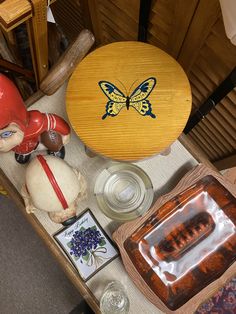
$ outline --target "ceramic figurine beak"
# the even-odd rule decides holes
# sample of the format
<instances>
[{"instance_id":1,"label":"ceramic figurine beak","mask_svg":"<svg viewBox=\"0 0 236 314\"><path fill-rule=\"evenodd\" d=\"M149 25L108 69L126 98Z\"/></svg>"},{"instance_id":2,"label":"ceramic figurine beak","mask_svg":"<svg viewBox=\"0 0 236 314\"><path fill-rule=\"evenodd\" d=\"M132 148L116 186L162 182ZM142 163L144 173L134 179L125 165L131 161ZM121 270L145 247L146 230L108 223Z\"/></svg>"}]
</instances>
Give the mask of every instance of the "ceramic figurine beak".
<instances>
[{"instance_id":1,"label":"ceramic figurine beak","mask_svg":"<svg viewBox=\"0 0 236 314\"><path fill-rule=\"evenodd\" d=\"M76 221L77 217L75 216L72 217L68 219L63 222L62 223L63 226L70 226L71 225Z\"/></svg>"}]
</instances>

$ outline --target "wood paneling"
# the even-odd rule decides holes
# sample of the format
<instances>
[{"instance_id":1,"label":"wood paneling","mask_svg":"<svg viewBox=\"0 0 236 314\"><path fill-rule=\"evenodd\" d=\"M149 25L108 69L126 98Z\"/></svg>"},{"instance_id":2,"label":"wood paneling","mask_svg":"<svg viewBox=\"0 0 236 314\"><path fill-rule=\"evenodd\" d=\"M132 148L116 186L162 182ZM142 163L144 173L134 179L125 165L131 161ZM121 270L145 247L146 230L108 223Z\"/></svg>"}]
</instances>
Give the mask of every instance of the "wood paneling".
<instances>
[{"instance_id":1,"label":"wood paneling","mask_svg":"<svg viewBox=\"0 0 236 314\"><path fill-rule=\"evenodd\" d=\"M217 167L217 169L222 170L229 168L231 168L235 167L236 161L236 154L230 156L223 159L222 159L214 163L215 167Z\"/></svg>"},{"instance_id":2,"label":"wood paneling","mask_svg":"<svg viewBox=\"0 0 236 314\"><path fill-rule=\"evenodd\" d=\"M105 44L110 43L116 41L137 40L138 25L139 13L139 1L134 0L130 1L124 0L96 0L97 12L97 18L99 19L100 29L100 38L101 44Z\"/></svg>"},{"instance_id":3,"label":"wood paneling","mask_svg":"<svg viewBox=\"0 0 236 314\"><path fill-rule=\"evenodd\" d=\"M236 65L236 47L232 45L230 41L226 36L218 0L212 0L208 1L200 1L189 29L178 60L181 63L188 75L191 85L193 97L193 104L192 113L194 113L211 94L222 81L226 78ZM191 132L191 136L207 155L211 161L218 161L234 154L236 150L236 92L234 90L226 96Z\"/></svg>"},{"instance_id":4,"label":"wood paneling","mask_svg":"<svg viewBox=\"0 0 236 314\"><path fill-rule=\"evenodd\" d=\"M204 44L213 26L216 22L220 14L220 6L218 0L207 0L209 1L200 0L196 10L193 18L183 45L181 49L181 53L178 60L188 74L195 61L198 56L203 44Z\"/></svg>"},{"instance_id":5,"label":"wood paneling","mask_svg":"<svg viewBox=\"0 0 236 314\"><path fill-rule=\"evenodd\" d=\"M185 37L190 23L195 11L196 7L198 3L198 0L192 0L188 1L188 5L186 5L186 1L180 0L157 0L153 2L149 21L148 38L148 42L157 46L163 49L174 57L176 58L179 53Z\"/></svg>"},{"instance_id":6,"label":"wood paneling","mask_svg":"<svg viewBox=\"0 0 236 314\"><path fill-rule=\"evenodd\" d=\"M53 5L52 3L51 7L54 17L56 21L60 26L63 30L66 36L70 41L75 39L76 37L80 32L83 28L88 27L89 19L89 15L87 11L86 13L86 17L84 14L85 8L83 12L81 1L75 0L57 0Z\"/></svg>"}]
</instances>

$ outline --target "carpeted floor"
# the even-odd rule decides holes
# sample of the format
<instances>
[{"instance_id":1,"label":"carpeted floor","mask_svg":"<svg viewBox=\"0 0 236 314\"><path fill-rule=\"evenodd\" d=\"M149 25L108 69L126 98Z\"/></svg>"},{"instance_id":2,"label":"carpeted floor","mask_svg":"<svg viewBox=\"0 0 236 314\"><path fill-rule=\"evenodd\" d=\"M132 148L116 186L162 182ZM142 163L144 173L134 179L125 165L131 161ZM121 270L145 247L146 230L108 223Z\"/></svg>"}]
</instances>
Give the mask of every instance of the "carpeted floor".
<instances>
[{"instance_id":1,"label":"carpeted floor","mask_svg":"<svg viewBox=\"0 0 236 314\"><path fill-rule=\"evenodd\" d=\"M0 212L1 216L0 223L0 298L0 313L5 314L68 314L80 303L82 298L66 277L46 248L39 237L35 233L29 224L22 215L11 200L4 196L0 195Z\"/></svg>"}]
</instances>

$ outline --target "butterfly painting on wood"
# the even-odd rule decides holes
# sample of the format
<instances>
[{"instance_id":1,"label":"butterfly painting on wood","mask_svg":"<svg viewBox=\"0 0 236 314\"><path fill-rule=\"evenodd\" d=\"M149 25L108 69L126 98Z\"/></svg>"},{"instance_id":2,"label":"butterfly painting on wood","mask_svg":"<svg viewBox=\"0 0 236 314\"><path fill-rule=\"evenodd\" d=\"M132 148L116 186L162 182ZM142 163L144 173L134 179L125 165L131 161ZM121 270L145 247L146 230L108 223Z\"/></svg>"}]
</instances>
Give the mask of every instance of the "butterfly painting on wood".
<instances>
[{"instance_id":1,"label":"butterfly painting on wood","mask_svg":"<svg viewBox=\"0 0 236 314\"><path fill-rule=\"evenodd\" d=\"M130 96L128 94L127 96L122 92L113 84L107 81L101 81L98 83L103 92L108 98L109 100L106 105L106 113L102 117L103 121L108 115L112 117L117 116L122 109L126 107L128 111L130 107L135 109L140 115L145 116L149 116L152 118L157 118L152 112L151 104L147 98L150 94L154 88L156 84L156 80L153 76L144 81L134 89Z\"/></svg>"}]
</instances>

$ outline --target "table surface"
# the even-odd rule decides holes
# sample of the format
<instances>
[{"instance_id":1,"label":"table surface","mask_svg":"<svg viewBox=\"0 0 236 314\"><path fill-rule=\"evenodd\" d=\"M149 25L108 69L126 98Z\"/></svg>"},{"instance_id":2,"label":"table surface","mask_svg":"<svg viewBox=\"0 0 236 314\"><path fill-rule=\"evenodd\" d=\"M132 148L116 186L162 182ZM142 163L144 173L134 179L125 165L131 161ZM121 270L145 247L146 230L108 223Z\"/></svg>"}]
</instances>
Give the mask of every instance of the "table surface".
<instances>
[{"instance_id":1,"label":"table surface","mask_svg":"<svg viewBox=\"0 0 236 314\"><path fill-rule=\"evenodd\" d=\"M139 42L116 42L97 49L90 53L80 62L69 81L66 100L67 113L72 127L85 145L98 154L108 157L114 160L133 161L152 156L162 151L175 141L181 133L188 119L191 108L191 92L188 79L184 71L174 58L155 46Z\"/></svg>"},{"instance_id":2,"label":"table surface","mask_svg":"<svg viewBox=\"0 0 236 314\"><path fill-rule=\"evenodd\" d=\"M171 153L167 156L163 156L159 155L149 159L135 163L147 172L152 181L155 193L154 201L160 196L172 190L183 175L198 163L188 151L187 151L177 139L171 147ZM82 212L85 208L89 207L101 225L110 236L116 230L120 223L113 221L105 216L98 208L93 192L93 188L96 176L106 164L107 160L99 156L91 158L86 155L82 142L73 132L71 141L66 147L66 156L65 160L72 166L80 170L89 183L88 198L79 204L78 213ZM118 257L102 269L86 282L87 287L91 290L92 294L98 300L100 299L103 289L107 282L116 279L120 280L126 287L131 306L130 311L131 314L140 313L146 314L155 313L162 313L141 294L129 277L125 270L120 257ZM0 155L0 164L4 172L19 192L24 182L25 170L26 166L17 164L14 159L14 153L11 152ZM53 112L67 119L65 109L65 94L66 84L59 91L52 96L48 97L46 96L39 100L31 109L38 109L44 112ZM58 260L61 253L61 249L57 245L53 238L53 234L59 230L61 226L52 222L48 217L46 212L36 211L35 215L38 220L38 224L41 228L39 232L42 237L48 241L48 246L51 251L57 248L56 255ZM72 266L71 271L73 272L72 281L81 290L85 285ZM70 263L65 255L62 265L66 269L70 268Z\"/></svg>"}]
</instances>

